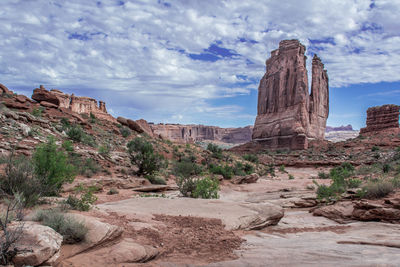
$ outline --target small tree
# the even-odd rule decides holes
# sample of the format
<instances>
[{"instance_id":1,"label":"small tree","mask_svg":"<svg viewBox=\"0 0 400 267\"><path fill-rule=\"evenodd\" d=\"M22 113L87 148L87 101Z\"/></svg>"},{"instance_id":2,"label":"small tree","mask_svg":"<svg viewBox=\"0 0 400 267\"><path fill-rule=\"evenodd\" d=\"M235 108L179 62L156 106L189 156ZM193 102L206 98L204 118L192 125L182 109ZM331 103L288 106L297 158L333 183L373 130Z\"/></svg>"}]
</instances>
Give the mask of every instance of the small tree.
<instances>
[{"instance_id":1,"label":"small tree","mask_svg":"<svg viewBox=\"0 0 400 267\"><path fill-rule=\"evenodd\" d=\"M54 138L49 138L47 143L38 146L35 151L33 155L33 161L35 174L40 181L42 186L44 195L57 195L61 188L64 183L73 181L75 176L75 170L74 166L68 163L68 158L64 151L60 150L56 144Z\"/></svg>"},{"instance_id":2,"label":"small tree","mask_svg":"<svg viewBox=\"0 0 400 267\"><path fill-rule=\"evenodd\" d=\"M140 137L137 137L131 141L127 144L128 150L130 157L131 163L138 167L137 174L140 175L150 175L159 170L163 165L163 157L154 151L153 145L144 138Z\"/></svg>"}]
</instances>

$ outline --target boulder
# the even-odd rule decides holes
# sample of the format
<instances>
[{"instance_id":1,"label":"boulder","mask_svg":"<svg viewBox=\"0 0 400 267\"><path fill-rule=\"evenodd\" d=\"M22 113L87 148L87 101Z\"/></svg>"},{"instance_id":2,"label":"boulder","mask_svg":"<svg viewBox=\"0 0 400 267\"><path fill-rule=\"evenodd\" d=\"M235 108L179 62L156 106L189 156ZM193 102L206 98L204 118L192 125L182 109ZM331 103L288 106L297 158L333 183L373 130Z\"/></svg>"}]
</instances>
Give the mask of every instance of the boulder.
<instances>
[{"instance_id":1,"label":"boulder","mask_svg":"<svg viewBox=\"0 0 400 267\"><path fill-rule=\"evenodd\" d=\"M16 100L17 101L21 103L24 103L28 101L29 103L30 101L31 100L27 97L23 95L19 95L15 98Z\"/></svg>"},{"instance_id":2,"label":"boulder","mask_svg":"<svg viewBox=\"0 0 400 267\"><path fill-rule=\"evenodd\" d=\"M271 56L266 63L267 67L267 71L261 80L259 85L257 117L255 123L252 136L253 140L258 142L262 146L274 149L304 149L308 148L308 140L311 139L323 140L325 131L326 123L329 111L329 99L328 76L320 59L315 55L312 62L312 80L311 95L309 95L307 72L306 66L305 47L297 40L284 40L279 43L279 49L272 51Z\"/></svg>"},{"instance_id":3,"label":"boulder","mask_svg":"<svg viewBox=\"0 0 400 267\"><path fill-rule=\"evenodd\" d=\"M243 176L236 176L230 181L234 184L242 184L246 183L247 184L252 183L256 183L258 180L260 176L256 173L254 173L249 175Z\"/></svg>"},{"instance_id":4,"label":"boulder","mask_svg":"<svg viewBox=\"0 0 400 267\"><path fill-rule=\"evenodd\" d=\"M126 118L120 117L118 117L117 120L119 123L125 126L129 126Z\"/></svg>"},{"instance_id":5,"label":"boulder","mask_svg":"<svg viewBox=\"0 0 400 267\"><path fill-rule=\"evenodd\" d=\"M138 120L136 120L136 122L143 131L144 132L148 135L152 137L153 137L153 132L151 128L147 122L146 120L142 119Z\"/></svg>"},{"instance_id":6,"label":"boulder","mask_svg":"<svg viewBox=\"0 0 400 267\"><path fill-rule=\"evenodd\" d=\"M60 104L60 102L56 95L49 91L48 91L42 87L40 88L36 88L33 92L32 99L37 101L38 102L47 101L45 102L51 103L57 106L61 105Z\"/></svg>"},{"instance_id":7,"label":"boulder","mask_svg":"<svg viewBox=\"0 0 400 267\"><path fill-rule=\"evenodd\" d=\"M45 262L54 256L60 249L62 243L63 237L59 234L49 227L37 224L33 222L24 222L23 233L17 244L17 250L26 252L18 253L13 259L13 263L17 266L36 266L41 264Z\"/></svg>"},{"instance_id":8,"label":"boulder","mask_svg":"<svg viewBox=\"0 0 400 267\"><path fill-rule=\"evenodd\" d=\"M13 98L4 98L3 101L3 103L6 107L16 109L29 109L31 105L29 102L26 102L22 103L17 101Z\"/></svg>"}]
</instances>

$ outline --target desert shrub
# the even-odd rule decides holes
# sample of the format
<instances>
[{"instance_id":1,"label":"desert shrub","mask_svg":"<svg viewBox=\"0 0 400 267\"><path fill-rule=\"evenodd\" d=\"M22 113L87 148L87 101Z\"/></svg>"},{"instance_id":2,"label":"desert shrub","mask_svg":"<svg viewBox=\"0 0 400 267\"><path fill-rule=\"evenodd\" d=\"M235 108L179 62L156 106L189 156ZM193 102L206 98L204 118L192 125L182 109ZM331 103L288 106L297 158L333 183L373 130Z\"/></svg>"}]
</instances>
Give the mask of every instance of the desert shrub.
<instances>
[{"instance_id":1,"label":"desert shrub","mask_svg":"<svg viewBox=\"0 0 400 267\"><path fill-rule=\"evenodd\" d=\"M219 186L219 182L217 179L213 179L209 177L205 177L205 178L197 180L195 189L193 192L192 197L197 198L209 199L214 198L216 199L220 197L218 196Z\"/></svg>"},{"instance_id":2,"label":"desert shrub","mask_svg":"<svg viewBox=\"0 0 400 267\"><path fill-rule=\"evenodd\" d=\"M0 192L3 191L6 195L12 196L15 194L20 194L23 201L22 203L24 207L34 206L37 202L40 196L43 194L41 184L39 180L34 174L34 168L31 162L31 160L23 156L18 157L14 157L14 153L11 153L6 162L7 163L4 172L4 174L0 174Z\"/></svg>"},{"instance_id":3,"label":"desert shrub","mask_svg":"<svg viewBox=\"0 0 400 267\"><path fill-rule=\"evenodd\" d=\"M38 210L34 216L33 220L40 222L44 225L50 227L63 236L63 243L72 244L80 242L84 240L85 236L88 231L87 227L81 222L78 221L72 217L65 214L57 210Z\"/></svg>"},{"instance_id":4,"label":"desert shrub","mask_svg":"<svg viewBox=\"0 0 400 267\"><path fill-rule=\"evenodd\" d=\"M15 194L13 199L4 199L5 209L0 212L0 265L6 265L11 264L13 259L17 253L15 246L23 233L23 229L24 223L22 222L24 201L22 194ZM14 218L21 222L15 223L13 228L10 228L9 225Z\"/></svg>"},{"instance_id":5,"label":"desert shrub","mask_svg":"<svg viewBox=\"0 0 400 267\"><path fill-rule=\"evenodd\" d=\"M125 127L121 127L120 130L121 135L125 138L128 138L126 137L130 136L131 132L129 129L130 128Z\"/></svg>"},{"instance_id":6,"label":"desert shrub","mask_svg":"<svg viewBox=\"0 0 400 267\"><path fill-rule=\"evenodd\" d=\"M188 160L183 160L185 161L176 162L174 165L173 170L173 174L176 176L180 176L187 177L200 174L203 170L202 171L202 167L195 163Z\"/></svg>"},{"instance_id":7,"label":"desert shrub","mask_svg":"<svg viewBox=\"0 0 400 267\"><path fill-rule=\"evenodd\" d=\"M93 124L95 124L97 121L97 119L95 115L91 112L90 113L89 122Z\"/></svg>"},{"instance_id":8,"label":"desert shrub","mask_svg":"<svg viewBox=\"0 0 400 267\"><path fill-rule=\"evenodd\" d=\"M155 174L157 173L152 173L154 174L149 175L151 174L145 176L145 178L149 180L151 184L166 185L166 183L165 179L157 175Z\"/></svg>"},{"instance_id":9,"label":"desert shrub","mask_svg":"<svg viewBox=\"0 0 400 267\"><path fill-rule=\"evenodd\" d=\"M71 126L69 121L68 118L62 117L60 120L60 122L64 130L70 127Z\"/></svg>"},{"instance_id":10,"label":"desert shrub","mask_svg":"<svg viewBox=\"0 0 400 267\"><path fill-rule=\"evenodd\" d=\"M390 193L393 192L395 187L393 183L387 180L378 179L378 180L368 182L363 188L365 191L365 197L371 199L380 198L384 197Z\"/></svg>"},{"instance_id":11,"label":"desert shrub","mask_svg":"<svg viewBox=\"0 0 400 267\"><path fill-rule=\"evenodd\" d=\"M74 166L69 163L67 156L64 151L60 150L56 144L54 138L49 138L47 142L36 147L36 149L32 157L35 175L39 179L44 195L58 195L59 191L64 183L73 181L75 176L75 170Z\"/></svg>"},{"instance_id":12,"label":"desert shrub","mask_svg":"<svg viewBox=\"0 0 400 267\"><path fill-rule=\"evenodd\" d=\"M376 146L373 146L371 149L372 152L375 152L380 150L380 148Z\"/></svg>"},{"instance_id":13,"label":"desert shrub","mask_svg":"<svg viewBox=\"0 0 400 267\"><path fill-rule=\"evenodd\" d=\"M288 177L290 179L288 180L292 180L296 178L291 174L290 173Z\"/></svg>"},{"instance_id":14,"label":"desert shrub","mask_svg":"<svg viewBox=\"0 0 400 267\"><path fill-rule=\"evenodd\" d=\"M136 137L136 138L129 142L127 145L130 158L132 164L137 165L138 169L136 173L139 175L143 175L152 174L157 171L160 170L163 165L165 165L163 157L154 151L153 145L144 138L140 137Z\"/></svg>"},{"instance_id":15,"label":"desert shrub","mask_svg":"<svg viewBox=\"0 0 400 267\"><path fill-rule=\"evenodd\" d=\"M228 165L224 165L224 166L210 164L209 167L209 169L210 173L215 174L222 175L224 179L230 179L233 177L234 173L234 171L232 167Z\"/></svg>"},{"instance_id":16,"label":"desert shrub","mask_svg":"<svg viewBox=\"0 0 400 267\"><path fill-rule=\"evenodd\" d=\"M247 155L243 155L243 159L249 161L253 163L258 163L259 161L258 156L254 154L245 154Z\"/></svg>"},{"instance_id":17,"label":"desert shrub","mask_svg":"<svg viewBox=\"0 0 400 267\"><path fill-rule=\"evenodd\" d=\"M321 179L329 179L329 174L324 172L318 172L318 178Z\"/></svg>"},{"instance_id":18,"label":"desert shrub","mask_svg":"<svg viewBox=\"0 0 400 267\"><path fill-rule=\"evenodd\" d=\"M108 192L106 193L109 195L119 194L119 191L115 188L110 188Z\"/></svg>"},{"instance_id":19,"label":"desert shrub","mask_svg":"<svg viewBox=\"0 0 400 267\"><path fill-rule=\"evenodd\" d=\"M285 167L286 166L282 165L279 167L279 171L282 173L285 173L286 172Z\"/></svg>"},{"instance_id":20,"label":"desert shrub","mask_svg":"<svg viewBox=\"0 0 400 267\"><path fill-rule=\"evenodd\" d=\"M267 168L266 172L270 174L272 177L275 177L276 173L275 175L275 166L273 164L269 164L267 167Z\"/></svg>"},{"instance_id":21,"label":"desert shrub","mask_svg":"<svg viewBox=\"0 0 400 267\"><path fill-rule=\"evenodd\" d=\"M392 166L391 165L386 163L387 164L383 164L382 169L382 170L384 173L388 173L392 168Z\"/></svg>"},{"instance_id":22,"label":"desert shrub","mask_svg":"<svg viewBox=\"0 0 400 267\"><path fill-rule=\"evenodd\" d=\"M71 195L69 195L66 201L66 204L70 205L71 208L77 210L82 211L86 211L90 210L91 206L97 201L97 197L92 193L98 189L94 187L88 187L84 188L83 186L80 186L75 189L75 194Z\"/></svg>"},{"instance_id":23,"label":"desert shrub","mask_svg":"<svg viewBox=\"0 0 400 267\"><path fill-rule=\"evenodd\" d=\"M177 177L177 183L179 190L182 195L186 197L190 197L196 188L197 181L195 180L197 179L192 176L184 177L185 176L181 176Z\"/></svg>"},{"instance_id":24,"label":"desert shrub","mask_svg":"<svg viewBox=\"0 0 400 267\"><path fill-rule=\"evenodd\" d=\"M84 134L85 134L80 126L78 126L74 125L74 126L69 127L66 133L68 137L72 140L76 142L81 142Z\"/></svg>"},{"instance_id":25,"label":"desert shrub","mask_svg":"<svg viewBox=\"0 0 400 267\"><path fill-rule=\"evenodd\" d=\"M357 188L361 185L362 181L358 179L348 179L346 182L346 183L349 189L350 188Z\"/></svg>"},{"instance_id":26,"label":"desert shrub","mask_svg":"<svg viewBox=\"0 0 400 267\"><path fill-rule=\"evenodd\" d=\"M247 173L244 171L244 167L243 163L239 162L236 162L233 168L233 171L234 175L241 176L243 176Z\"/></svg>"},{"instance_id":27,"label":"desert shrub","mask_svg":"<svg viewBox=\"0 0 400 267\"><path fill-rule=\"evenodd\" d=\"M209 143L207 147L207 151L208 149L211 153L212 151L212 157L216 158L217 159L222 159L223 155L222 153L222 149L217 145L210 143Z\"/></svg>"},{"instance_id":28,"label":"desert shrub","mask_svg":"<svg viewBox=\"0 0 400 267\"><path fill-rule=\"evenodd\" d=\"M62 148L67 152L72 152L74 151L74 147L72 142L69 140L67 140L62 143Z\"/></svg>"},{"instance_id":29,"label":"desert shrub","mask_svg":"<svg viewBox=\"0 0 400 267\"><path fill-rule=\"evenodd\" d=\"M31 113L33 116L38 117L42 117L42 114L45 109L44 107L37 107L39 108L34 108Z\"/></svg>"}]
</instances>

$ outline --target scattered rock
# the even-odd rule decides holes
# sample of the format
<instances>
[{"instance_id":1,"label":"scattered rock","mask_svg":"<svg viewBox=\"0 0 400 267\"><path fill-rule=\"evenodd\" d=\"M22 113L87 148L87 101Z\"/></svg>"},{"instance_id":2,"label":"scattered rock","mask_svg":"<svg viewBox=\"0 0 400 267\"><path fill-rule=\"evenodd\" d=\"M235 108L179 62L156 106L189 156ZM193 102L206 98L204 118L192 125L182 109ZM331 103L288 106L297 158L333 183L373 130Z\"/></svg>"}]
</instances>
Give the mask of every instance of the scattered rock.
<instances>
[{"instance_id":1,"label":"scattered rock","mask_svg":"<svg viewBox=\"0 0 400 267\"><path fill-rule=\"evenodd\" d=\"M41 105L45 107L52 108L58 108L58 106L52 103L45 101L41 101L40 104Z\"/></svg>"}]
</instances>

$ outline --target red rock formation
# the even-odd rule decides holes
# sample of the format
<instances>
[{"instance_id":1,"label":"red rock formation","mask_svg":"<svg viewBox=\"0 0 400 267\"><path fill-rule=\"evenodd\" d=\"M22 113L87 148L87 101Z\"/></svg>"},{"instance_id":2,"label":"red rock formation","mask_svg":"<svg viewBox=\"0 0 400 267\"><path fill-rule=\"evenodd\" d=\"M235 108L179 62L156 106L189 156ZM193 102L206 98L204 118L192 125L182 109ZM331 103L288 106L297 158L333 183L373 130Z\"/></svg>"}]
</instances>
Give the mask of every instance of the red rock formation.
<instances>
[{"instance_id":1,"label":"red rock formation","mask_svg":"<svg viewBox=\"0 0 400 267\"><path fill-rule=\"evenodd\" d=\"M353 127L351 127L353 126L349 124L346 126L342 126L344 125L337 127L335 127L327 126L325 132L326 130L326 133L334 131L354 131Z\"/></svg>"},{"instance_id":2,"label":"red rock formation","mask_svg":"<svg viewBox=\"0 0 400 267\"><path fill-rule=\"evenodd\" d=\"M0 95L4 93L6 94L10 92L10 91L5 85L1 84L0 85Z\"/></svg>"},{"instance_id":3,"label":"red rock formation","mask_svg":"<svg viewBox=\"0 0 400 267\"><path fill-rule=\"evenodd\" d=\"M165 124L151 124L150 126L155 134L162 137L164 139L168 139L177 142L188 143L192 143L198 141L210 140L211 141L218 141L228 143L243 143L247 142L251 140L252 128L251 126L240 128L222 128L214 126L196 125Z\"/></svg>"},{"instance_id":4,"label":"red rock formation","mask_svg":"<svg viewBox=\"0 0 400 267\"><path fill-rule=\"evenodd\" d=\"M44 106L49 107L57 107L70 110L79 114L88 114L92 113L94 115L98 118L108 120L113 122L117 122L111 115L107 113L106 106L105 102L100 101L98 106L97 100L89 97L78 97L73 94L69 95L55 89L48 91L41 85L39 89L35 89L31 98L41 103L45 101ZM54 104L56 106L51 106L46 103Z\"/></svg>"},{"instance_id":5,"label":"red rock formation","mask_svg":"<svg viewBox=\"0 0 400 267\"><path fill-rule=\"evenodd\" d=\"M38 102L45 101L53 104L59 106L60 102L60 101L55 95L48 91L41 85L40 88L36 88L33 92L32 99L38 101Z\"/></svg>"},{"instance_id":6,"label":"red rock formation","mask_svg":"<svg viewBox=\"0 0 400 267\"><path fill-rule=\"evenodd\" d=\"M311 96L309 95L306 65L305 48L298 40L285 40L280 42L278 49L271 52L271 57L266 61L267 71L260 82L258 96L258 114L255 123L252 137L254 141L268 148L276 149L280 148L299 149L307 149L309 139L323 139L329 110L329 100L328 77L323 65L317 56L314 57L312 70L313 74L312 81L312 89Z\"/></svg>"},{"instance_id":7,"label":"red rock formation","mask_svg":"<svg viewBox=\"0 0 400 267\"><path fill-rule=\"evenodd\" d=\"M360 134L379 131L392 128L399 129L399 122L400 106L396 105L382 105L384 106L379 106L368 108L367 113L367 122L366 120L367 127L361 129Z\"/></svg>"}]
</instances>

